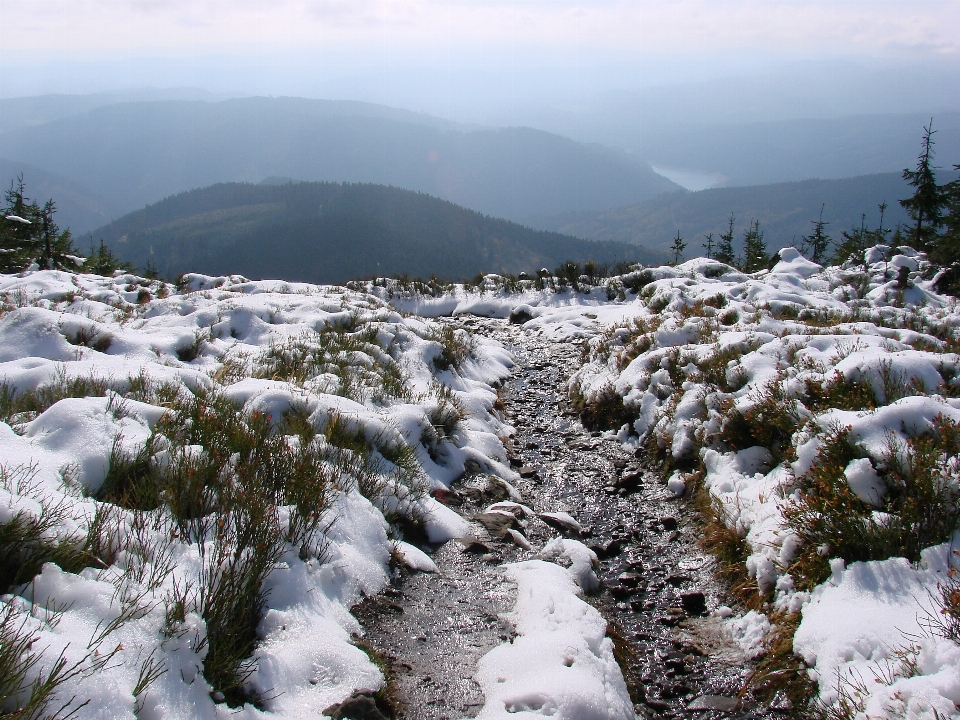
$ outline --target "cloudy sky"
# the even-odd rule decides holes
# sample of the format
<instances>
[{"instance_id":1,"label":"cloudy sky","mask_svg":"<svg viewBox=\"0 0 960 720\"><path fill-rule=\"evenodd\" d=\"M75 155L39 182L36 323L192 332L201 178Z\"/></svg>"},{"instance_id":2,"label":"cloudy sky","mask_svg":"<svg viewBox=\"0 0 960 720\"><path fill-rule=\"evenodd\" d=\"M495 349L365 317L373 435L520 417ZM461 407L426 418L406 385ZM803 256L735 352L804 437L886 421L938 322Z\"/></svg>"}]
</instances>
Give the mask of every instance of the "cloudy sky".
<instances>
[{"instance_id":1,"label":"cloudy sky","mask_svg":"<svg viewBox=\"0 0 960 720\"><path fill-rule=\"evenodd\" d=\"M187 0L1 0L3 61L18 53L109 55L113 53L153 53L178 55L216 51L241 52L326 46L341 48L384 45L437 50L458 46L520 44L534 48L597 48L634 53L739 50L884 54L956 54L960 45L960 1L947 0L653 0L573 2L559 0Z\"/></svg>"},{"instance_id":2,"label":"cloudy sky","mask_svg":"<svg viewBox=\"0 0 960 720\"><path fill-rule=\"evenodd\" d=\"M377 86L407 87L412 96L430 84L516 85L519 92L544 90L558 83L613 87L699 79L801 60L854 57L882 63L960 63L960 0L518 0L0 0L0 94L7 96L47 91L94 91L139 86L197 86L220 92L293 93L319 95L377 95Z\"/></svg>"}]
</instances>

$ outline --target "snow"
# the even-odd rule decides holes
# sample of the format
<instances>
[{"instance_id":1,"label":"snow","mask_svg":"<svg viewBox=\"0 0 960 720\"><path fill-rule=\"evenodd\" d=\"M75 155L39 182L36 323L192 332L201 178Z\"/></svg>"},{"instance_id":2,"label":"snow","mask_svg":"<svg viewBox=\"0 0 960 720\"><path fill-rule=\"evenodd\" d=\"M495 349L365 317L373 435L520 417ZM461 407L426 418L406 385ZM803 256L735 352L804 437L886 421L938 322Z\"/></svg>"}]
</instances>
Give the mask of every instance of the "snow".
<instances>
[{"instance_id":1,"label":"snow","mask_svg":"<svg viewBox=\"0 0 960 720\"><path fill-rule=\"evenodd\" d=\"M313 717L358 689L376 690L384 682L380 672L350 640L361 629L349 608L389 582L391 557L418 572L438 572L430 554L398 537L383 517L399 514L420 525L431 545L471 536L468 522L432 497L474 465L501 480L512 498L486 509L523 518L533 513L517 496L501 439L513 430L496 414L496 384L508 374L514 359L495 342L477 337L460 367L438 368L444 318L470 314L503 319L520 310L530 317L522 331L565 342L588 342L588 356L568 384L588 401L612 386L633 418L610 433L629 449L654 448L683 467L664 478L667 492L680 496L702 487L749 550L744 569L771 601L750 612L724 606L717 613L724 630L750 658L762 656L781 616L794 614L799 623L793 643L828 706L854 693L866 718L954 717L960 704L960 648L930 623L959 538L926 549L916 565L900 557L849 563L818 547L831 577L803 590L791 567L805 547L784 516L800 480L814 467L830 433L845 428L855 456L839 465L838 478L882 520L889 500L889 465L911 441L946 421L960 423L960 313L956 300L934 293L928 261L914 249L877 246L843 267L821 267L786 247L771 270L749 275L703 257L672 267L637 269L605 285L509 290L493 275L480 291L459 285L430 297L381 282L335 287L190 274L179 289L121 272L112 278L50 270L0 278L0 379L13 394L89 381L101 387L0 421L0 522L58 511L47 538L83 537L100 512L113 512L118 553L111 563L71 573L47 563L34 580L0 599L38 639L34 646L47 666L60 654L90 670L65 682L62 696L89 699L76 718ZM313 546L325 548L318 558L288 544L264 583L267 598L247 688L263 694L263 708L229 708L215 701L203 673L208 631L200 613L189 609L171 635L163 602L201 576L206 561L198 545L175 535L170 514L163 509L137 513L96 501L114 451L138 452L161 425L169 403L132 392L144 383L181 393L217 391L248 413L263 413L277 430L292 411L324 437L333 424L370 442L410 446L418 471L413 480L382 455L380 483L338 485ZM502 566L503 579L518 589L510 619L517 635L484 655L475 675L485 697L479 717L633 718L633 710L601 616L581 595L597 589L596 556L578 540L558 537L525 561ZM333 366L299 378L257 371L263 355L337 328L354 328L367 339L347 351L355 385L346 388ZM729 436L729 419L760 413L764 429L789 417L790 432L768 446ZM448 439L429 439L441 392L454 397L465 415ZM140 673L152 657L166 670L144 693L132 695ZM937 458L943 488L958 487L960 459ZM403 393L387 394L377 369L396 362ZM576 538L583 530L568 513L540 515ZM112 659L100 670L88 647ZM532 551L526 538L512 530L514 542Z\"/></svg>"},{"instance_id":2,"label":"snow","mask_svg":"<svg viewBox=\"0 0 960 720\"><path fill-rule=\"evenodd\" d=\"M538 299L524 296L534 318L523 327L554 338L588 339L591 355L568 384L587 400L613 386L635 418L616 435L629 448L654 446L678 461L693 463L726 524L745 540L750 552L744 567L761 591L773 594L769 606L747 612L724 608L724 628L749 656L760 657L779 614L801 613L795 644L819 682L821 701L829 706L853 688L863 700L865 717L954 717L960 704L960 658L956 644L924 626L947 568L948 546L927 548L919 568L898 557L847 566L826 547L816 548L830 562L832 577L812 590L800 590L789 569L804 546L783 517L796 481L811 470L829 432L845 427L858 456L839 470L855 496L876 509L874 520L883 523L890 458L903 459L908 440L932 433L938 421L959 422L958 381L960 310L955 299L937 295L932 289L930 265L915 249L876 247L865 252L865 263L826 268L806 260L794 248L784 248L771 271L749 275L701 258L670 268L647 269L632 276L645 282L636 297L589 307L591 295ZM723 441L730 412L759 412L772 397L778 410L765 424L790 412L796 425L782 447L730 446ZM822 408L809 401L809 388L840 382L865 387L870 402L844 397ZM941 482L952 488L960 481L960 458L940 457ZM685 494L692 473L677 470L664 478L668 493ZM908 274L906 289L896 280L901 267Z\"/></svg>"},{"instance_id":3,"label":"snow","mask_svg":"<svg viewBox=\"0 0 960 720\"><path fill-rule=\"evenodd\" d=\"M627 688L613 655L612 641L606 637L606 622L595 609L580 599L581 588L576 581L576 572L542 560L531 560L503 566L506 577L517 584L517 601L510 617L518 636L511 642L496 647L481 658L475 679L483 690L485 701L477 720L489 720L549 716L562 720L598 720L631 719L635 717Z\"/></svg>"},{"instance_id":4,"label":"snow","mask_svg":"<svg viewBox=\"0 0 960 720\"><path fill-rule=\"evenodd\" d=\"M48 563L33 581L0 600L37 639L32 648L42 656L36 674L60 655L85 670L60 687L61 702L76 696L76 719L117 718L314 717L359 689L379 689L383 675L350 638L362 630L349 609L365 596L377 594L389 580L392 553L411 568L436 573L434 561L422 550L393 537L382 512L396 512L422 524L430 542L439 543L469 533L468 523L424 491L449 485L471 459L506 482L514 478L499 438L510 431L493 410L497 384L509 371L513 358L495 342L479 340L459 367L438 372L430 360L439 352L434 321L402 316L375 296L334 287L188 275L183 290L123 273L111 278L52 271L0 277L0 380L14 398L45 388L82 387L37 412L21 413L0 424L0 523L21 517L54 517L49 538L83 537L99 512L112 523L118 552L111 563L72 573ZM264 413L276 429L287 412L300 412L321 435L334 419L374 443L405 443L412 447L420 476L407 485L392 479L393 464L383 461L384 480L368 499L350 481L335 490L317 535L308 542L324 551L317 558L288 544L263 585L266 602L246 688L262 695L263 711L249 704L230 710L218 703L202 673L207 650L206 623L193 605L170 632L164 607L177 592L196 592L207 561L197 545L178 536L167 511L133 512L95 500L115 452L137 453L152 436L169 407L155 399L127 396L135 386L171 387L177 395L215 390L248 413ZM344 391L337 375L322 372L306 379L255 376L258 360L269 350L351 322L376 340L352 352L350 368L360 376L354 388ZM451 439L422 444L439 387L466 410ZM394 361L400 368L401 394L386 396L376 375L361 375ZM140 671L151 662L163 671L145 691L134 697ZM107 667L97 668L96 657L110 657ZM285 507L276 509L282 522L292 511ZM195 445L185 450L198 456L205 450ZM137 298L146 287L151 299Z\"/></svg>"},{"instance_id":5,"label":"snow","mask_svg":"<svg viewBox=\"0 0 960 720\"><path fill-rule=\"evenodd\" d=\"M929 718L955 716L960 699L960 647L936 637L929 630L929 618L938 614L931 600L945 576L950 549L945 545L929 549L919 567L914 567L903 558L852 564L849 568L837 569L832 578L817 588L803 612L803 620L794 637L794 648L816 672L824 702L834 702L838 697L837 678L857 682L865 679L869 691L864 712L871 717ZM894 669L893 683L876 678L881 670ZM906 672L902 659L915 659L918 665L916 671Z\"/></svg>"}]
</instances>

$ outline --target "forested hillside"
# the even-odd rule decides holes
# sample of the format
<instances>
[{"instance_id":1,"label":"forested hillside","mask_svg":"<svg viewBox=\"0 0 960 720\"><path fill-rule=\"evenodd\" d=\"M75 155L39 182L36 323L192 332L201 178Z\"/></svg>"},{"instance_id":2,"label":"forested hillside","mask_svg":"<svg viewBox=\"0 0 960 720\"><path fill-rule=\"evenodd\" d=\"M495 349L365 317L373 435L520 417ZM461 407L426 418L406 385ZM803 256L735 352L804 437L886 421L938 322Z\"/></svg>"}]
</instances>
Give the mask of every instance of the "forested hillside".
<instances>
[{"instance_id":1,"label":"forested hillside","mask_svg":"<svg viewBox=\"0 0 960 720\"><path fill-rule=\"evenodd\" d=\"M103 238L118 256L141 267L151 265L167 278L189 271L316 282L339 282L358 277L406 274L425 277L466 278L481 272L535 271L544 266L551 268L568 259L613 262L623 260L652 261L663 256L642 248L616 243L597 243L555 233L538 231L481 214L424 194L376 185L317 182L262 185L229 183L180 194L123 217L93 233L92 240Z\"/></svg>"},{"instance_id":2,"label":"forested hillside","mask_svg":"<svg viewBox=\"0 0 960 720\"><path fill-rule=\"evenodd\" d=\"M715 237L727 229L730 215L735 217L738 237L752 220L758 220L769 247L773 249L796 244L813 229L812 222L818 220L822 207L826 232L838 240L842 231L860 226L862 220L871 228L876 228L880 221L879 204L887 202L883 220L884 228L893 228L900 222L911 222L898 201L911 195L913 191L899 173L886 173L838 180L812 180L756 186L715 188L692 193L673 193L645 202L600 212L580 212L531 219L527 223L541 229L571 234L580 237L641 244L653 248L667 249L678 231L687 242L689 257L703 253L702 245L705 233L713 233ZM957 173L942 172L944 180L952 179Z\"/></svg>"}]
</instances>

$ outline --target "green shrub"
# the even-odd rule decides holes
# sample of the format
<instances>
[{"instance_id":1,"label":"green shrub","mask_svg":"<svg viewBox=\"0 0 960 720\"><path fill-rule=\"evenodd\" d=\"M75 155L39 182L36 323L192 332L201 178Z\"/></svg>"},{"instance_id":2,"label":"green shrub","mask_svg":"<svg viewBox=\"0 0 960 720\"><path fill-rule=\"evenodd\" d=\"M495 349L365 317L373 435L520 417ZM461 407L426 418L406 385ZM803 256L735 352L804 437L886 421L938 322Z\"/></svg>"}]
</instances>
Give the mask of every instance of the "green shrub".
<instances>
[{"instance_id":1,"label":"green shrub","mask_svg":"<svg viewBox=\"0 0 960 720\"><path fill-rule=\"evenodd\" d=\"M466 330L456 330L449 325L444 325L429 334L429 339L439 343L442 351L433 360L433 365L437 371L452 370L459 370L463 363L470 355L474 348L474 340Z\"/></svg>"},{"instance_id":2,"label":"green shrub","mask_svg":"<svg viewBox=\"0 0 960 720\"><path fill-rule=\"evenodd\" d=\"M816 460L808 473L797 480L796 492L783 509L787 525L801 540L801 552L789 570L803 587L812 587L830 577L828 558L841 558L848 562L904 557L913 562L918 562L923 549L949 540L960 522L960 493L951 483L960 450L960 428L950 420L939 417L930 433L910 438L903 444L891 438L887 451L877 467L888 490L878 509L865 503L851 490L844 473L850 462L868 455L852 441L849 428L832 428L827 431Z\"/></svg>"},{"instance_id":3,"label":"green shrub","mask_svg":"<svg viewBox=\"0 0 960 720\"><path fill-rule=\"evenodd\" d=\"M105 397L110 387L107 381L94 376L67 378L65 367L60 366L52 381L33 390L17 392L7 381L0 381L0 421L9 423L15 421L15 417L22 414L26 417L16 418L22 421L30 421L64 398Z\"/></svg>"},{"instance_id":4,"label":"green shrub","mask_svg":"<svg viewBox=\"0 0 960 720\"><path fill-rule=\"evenodd\" d=\"M787 397L778 379L752 392L752 402L742 410L731 406L718 438L732 450L742 450L750 447L761 446L770 450L776 463L783 460L791 449L793 437L804 421L803 414L796 401Z\"/></svg>"},{"instance_id":5,"label":"green shrub","mask_svg":"<svg viewBox=\"0 0 960 720\"><path fill-rule=\"evenodd\" d=\"M571 400L574 408L580 415L581 421L584 427L591 431L606 430L617 430L625 424L633 421L636 417L635 412L625 406L621 395L617 393L612 384L607 384L591 397L586 397L574 388L571 392Z\"/></svg>"}]
</instances>

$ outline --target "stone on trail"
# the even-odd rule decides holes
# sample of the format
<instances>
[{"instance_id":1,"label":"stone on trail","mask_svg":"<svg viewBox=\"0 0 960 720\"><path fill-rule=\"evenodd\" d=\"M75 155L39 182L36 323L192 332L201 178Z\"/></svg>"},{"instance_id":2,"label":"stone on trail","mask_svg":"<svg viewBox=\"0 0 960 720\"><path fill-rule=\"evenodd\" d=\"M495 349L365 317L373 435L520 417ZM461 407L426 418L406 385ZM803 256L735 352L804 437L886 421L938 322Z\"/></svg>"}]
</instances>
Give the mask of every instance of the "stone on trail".
<instances>
[{"instance_id":1,"label":"stone on trail","mask_svg":"<svg viewBox=\"0 0 960 720\"><path fill-rule=\"evenodd\" d=\"M690 702L687 706L687 710L712 710L724 712L729 712L735 710L739 704L738 698L715 695L703 695Z\"/></svg>"},{"instance_id":2,"label":"stone on trail","mask_svg":"<svg viewBox=\"0 0 960 720\"><path fill-rule=\"evenodd\" d=\"M525 550L532 550L532 546L522 533L514 529L509 529L507 532L507 536L509 536L515 544Z\"/></svg>"},{"instance_id":3,"label":"stone on trail","mask_svg":"<svg viewBox=\"0 0 960 720\"><path fill-rule=\"evenodd\" d=\"M379 710L370 692L358 692L343 702L324 709L323 714L328 716L334 720L389 720L386 716Z\"/></svg>"},{"instance_id":4,"label":"stone on trail","mask_svg":"<svg viewBox=\"0 0 960 720\"><path fill-rule=\"evenodd\" d=\"M547 524L556 529L579 536L583 533L583 528L573 517L566 513L562 512L543 512L537 516Z\"/></svg>"},{"instance_id":5,"label":"stone on trail","mask_svg":"<svg viewBox=\"0 0 960 720\"><path fill-rule=\"evenodd\" d=\"M519 529L519 523L516 516L510 512L497 510L474 514L471 519L482 524L491 534L497 537L502 537L511 529Z\"/></svg>"},{"instance_id":6,"label":"stone on trail","mask_svg":"<svg viewBox=\"0 0 960 720\"><path fill-rule=\"evenodd\" d=\"M681 604L683 608L688 614L695 615L699 615L705 613L707 609L705 595L699 591L681 593Z\"/></svg>"}]
</instances>

